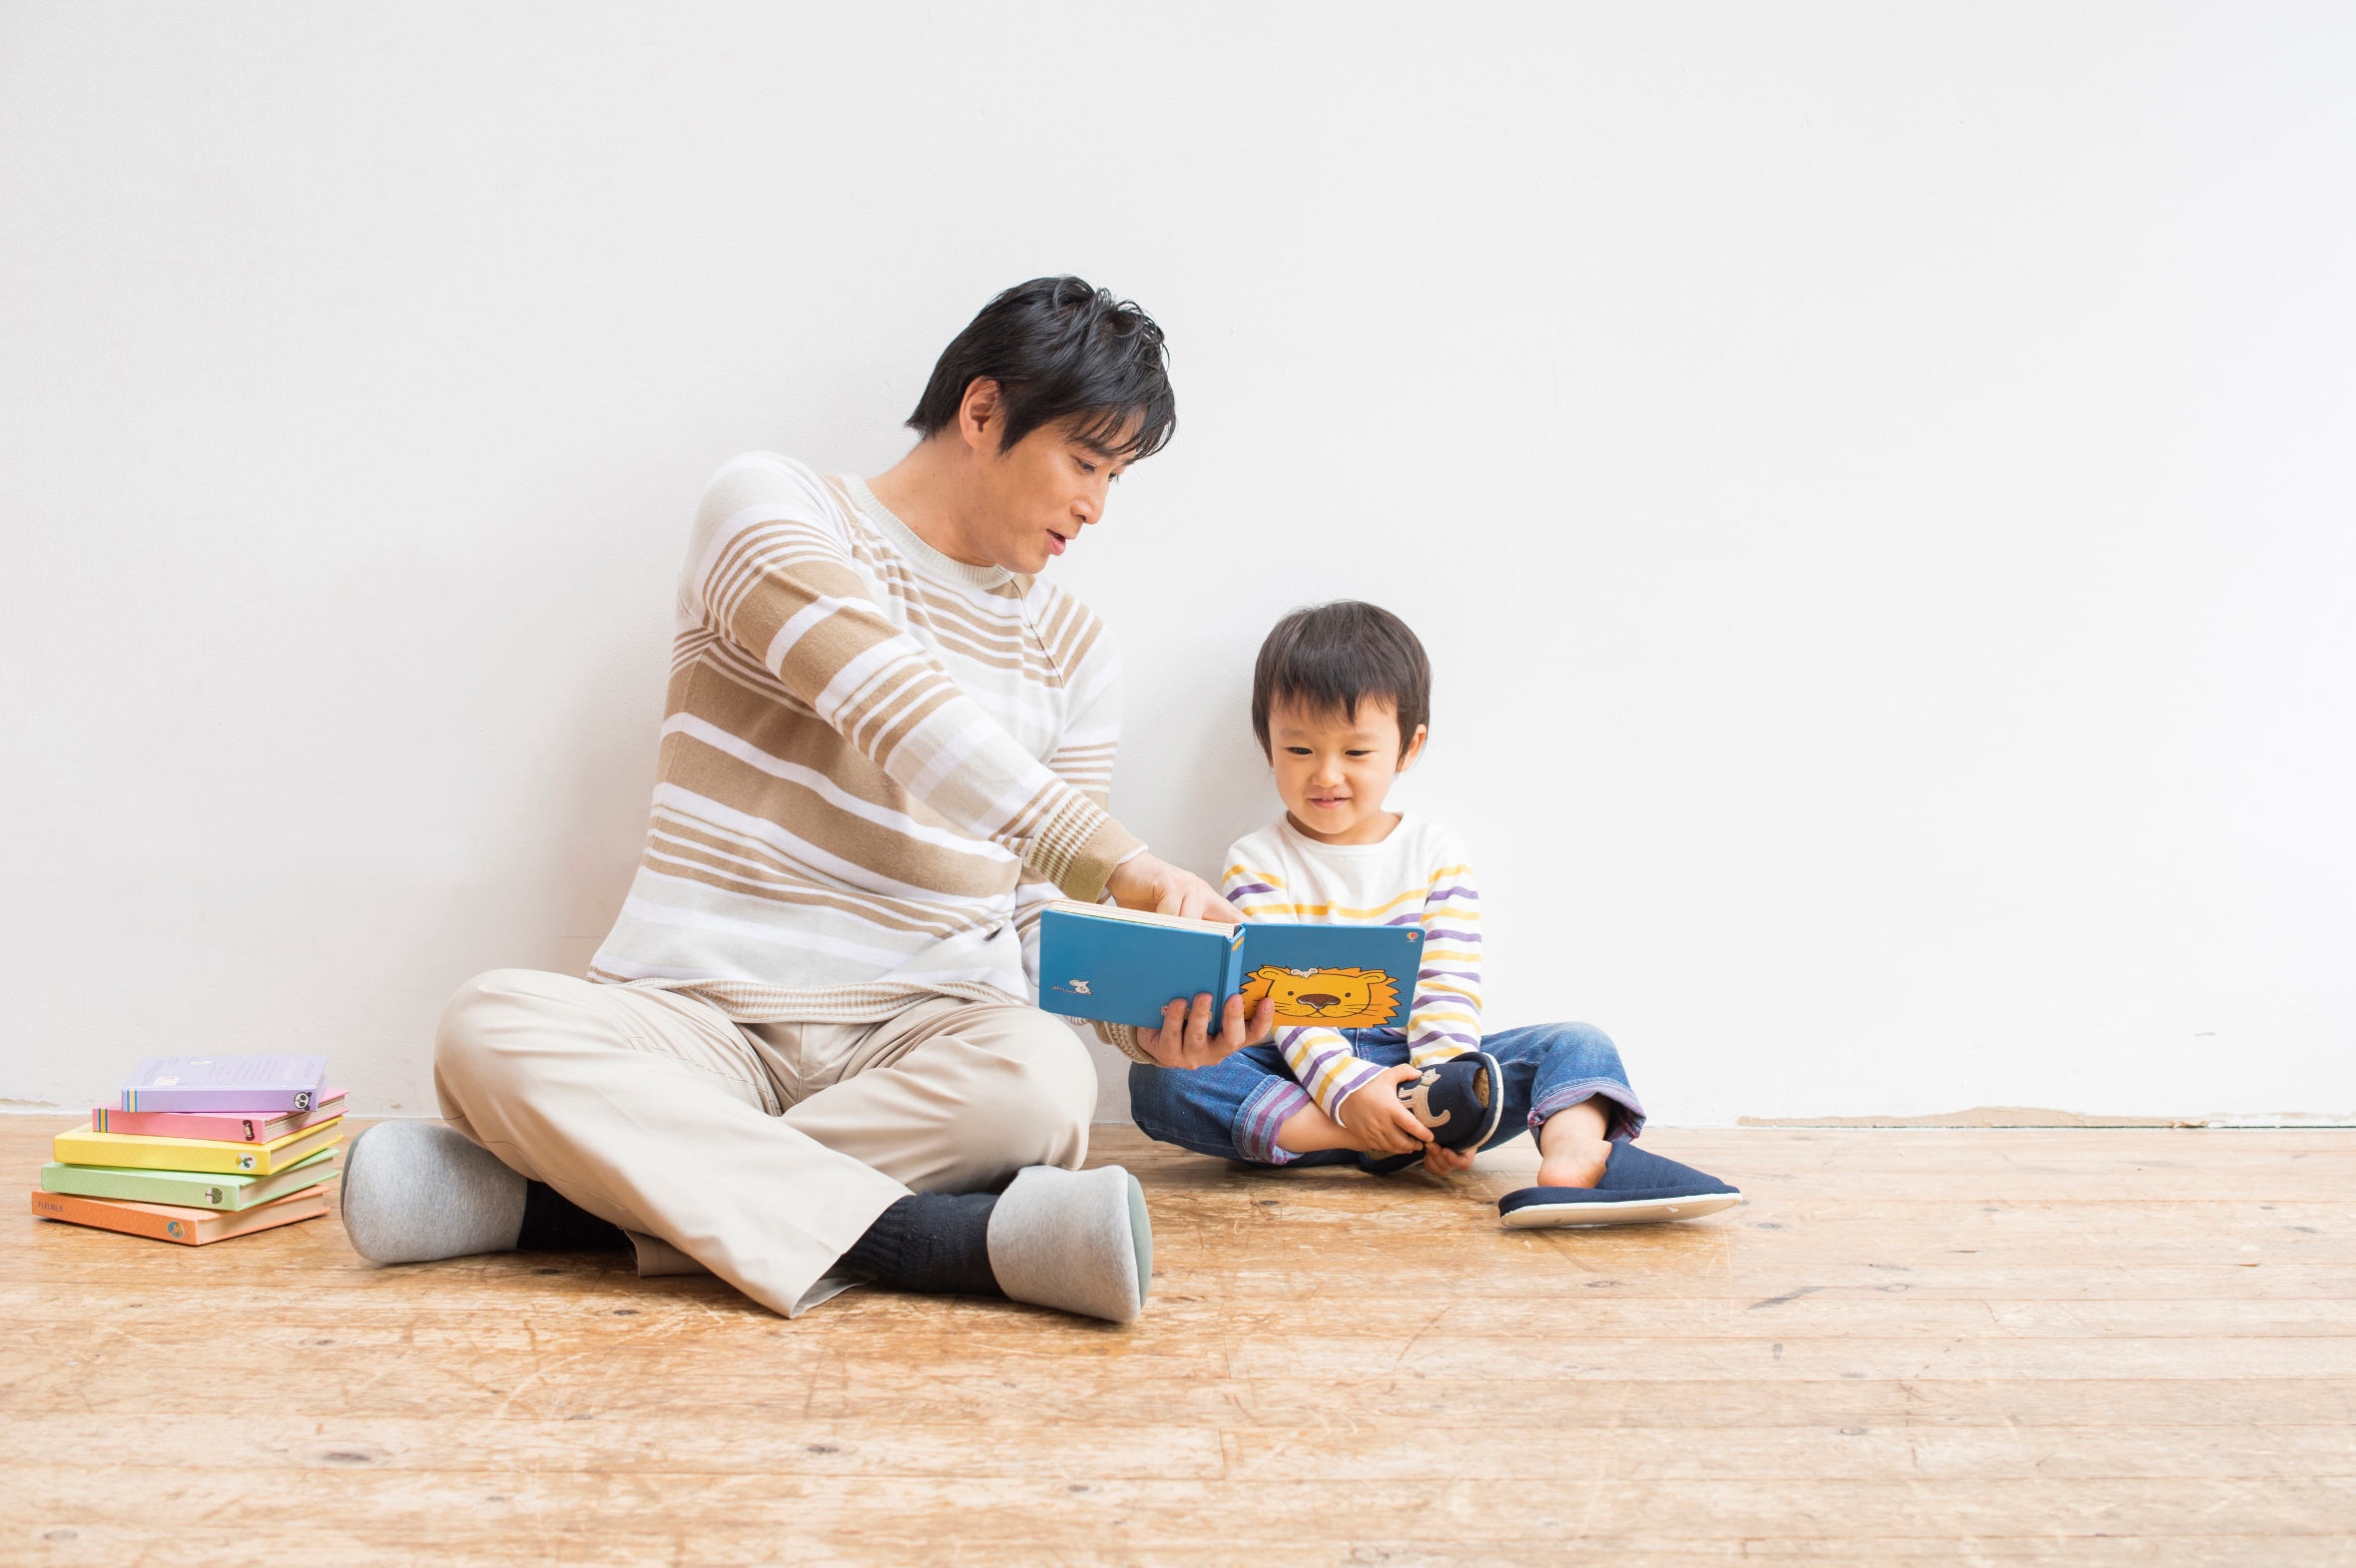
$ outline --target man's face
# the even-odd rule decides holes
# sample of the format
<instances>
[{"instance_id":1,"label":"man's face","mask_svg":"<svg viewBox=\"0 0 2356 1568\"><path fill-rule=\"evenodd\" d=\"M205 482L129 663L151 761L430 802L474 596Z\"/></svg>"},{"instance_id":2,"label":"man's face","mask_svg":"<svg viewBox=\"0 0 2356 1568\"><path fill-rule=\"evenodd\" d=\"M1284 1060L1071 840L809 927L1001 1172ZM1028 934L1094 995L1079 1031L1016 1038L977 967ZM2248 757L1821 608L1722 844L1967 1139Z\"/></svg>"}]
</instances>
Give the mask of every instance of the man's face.
<instances>
[{"instance_id":1,"label":"man's face","mask_svg":"<svg viewBox=\"0 0 2356 1568\"><path fill-rule=\"evenodd\" d=\"M995 564L1020 574L1035 574L1076 539L1083 528L1103 518L1109 484L1126 468L1126 458L1108 458L1102 451L1072 438L1076 420L1067 419L1036 428L1004 452L992 451L978 466L979 501L974 542Z\"/></svg>"}]
</instances>

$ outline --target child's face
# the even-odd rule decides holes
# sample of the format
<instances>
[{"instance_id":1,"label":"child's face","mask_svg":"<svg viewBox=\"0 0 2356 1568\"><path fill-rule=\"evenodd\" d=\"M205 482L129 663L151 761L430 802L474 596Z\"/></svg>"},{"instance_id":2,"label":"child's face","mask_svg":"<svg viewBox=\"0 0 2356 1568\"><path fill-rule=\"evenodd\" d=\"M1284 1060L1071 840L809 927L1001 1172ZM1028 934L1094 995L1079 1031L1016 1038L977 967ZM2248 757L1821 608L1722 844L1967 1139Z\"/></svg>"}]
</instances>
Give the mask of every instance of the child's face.
<instances>
[{"instance_id":1,"label":"child's face","mask_svg":"<svg viewBox=\"0 0 2356 1568\"><path fill-rule=\"evenodd\" d=\"M1288 703L1273 704L1270 716L1270 761L1279 792L1296 825L1317 840L1336 843L1372 843L1385 838L1397 821L1383 806L1392 782L1414 764L1426 736L1420 725L1403 754L1396 705L1388 700L1361 701L1353 719L1338 711L1312 712Z\"/></svg>"}]
</instances>

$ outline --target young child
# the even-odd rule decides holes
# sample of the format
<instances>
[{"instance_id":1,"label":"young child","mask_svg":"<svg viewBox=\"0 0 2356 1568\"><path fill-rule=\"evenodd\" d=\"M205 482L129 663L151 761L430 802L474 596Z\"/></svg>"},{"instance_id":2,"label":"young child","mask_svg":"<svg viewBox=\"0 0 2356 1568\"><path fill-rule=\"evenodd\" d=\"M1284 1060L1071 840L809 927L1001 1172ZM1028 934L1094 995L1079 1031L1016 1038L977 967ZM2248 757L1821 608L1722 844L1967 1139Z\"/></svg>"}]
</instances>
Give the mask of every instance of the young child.
<instances>
[{"instance_id":1,"label":"young child","mask_svg":"<svg viewBox=\"0 0 2356 1568\"><path fill-rule=\"evenodd\" d=\"M1421 926L1424 936L1422 967L1406 1028L1278 1027L1273 1039L1191 1072L1139 1064L1131 1069L1132 1115L1150 1136L1200 1153L1269 1166L1351 1163L1381 1175L1419 1163L1441 1174L1466 1170L1477 1150L1532 1130L1542 1155L1536 1186L1499 1201L1506 1225L1593 1224L1694 1217L1741 1201L1723 1182L1632 1147L1645 1116L1610 1039L1587 1024L1539 1025L1480 1035L1480 918L1473 872L1458 839L1432 820L1384 809L1389 786L1419 759L1428 734L1431 673L1423 646L1401 619L1373 605L1345 601L1294 612L1264 642L1255 671L1251 715L1287 814L1230 847L1223 890L1247 919Z\"/></svg>"}]
</instances>

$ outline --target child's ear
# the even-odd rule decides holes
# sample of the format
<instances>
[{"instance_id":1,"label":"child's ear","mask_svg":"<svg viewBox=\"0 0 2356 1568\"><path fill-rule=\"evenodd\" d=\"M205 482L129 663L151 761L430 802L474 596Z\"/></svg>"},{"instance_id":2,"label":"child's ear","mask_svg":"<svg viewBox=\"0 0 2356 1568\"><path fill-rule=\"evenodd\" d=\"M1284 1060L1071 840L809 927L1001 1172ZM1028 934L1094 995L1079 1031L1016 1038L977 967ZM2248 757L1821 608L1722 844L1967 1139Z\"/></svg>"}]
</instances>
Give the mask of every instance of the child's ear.
<instances>
[{"instance_id":1,"label":"child's ear","mask_svg":"<svg viewBox=\"0 0 2356 1568\"><path fill-rule=\"evenodd\" d=\"M1402 773L1409 771L1420 757L1428 736L1428 725L1419 725L1414 735L1404 750L1397 767L1397 772Z\"/></svg>"}]
</instances>

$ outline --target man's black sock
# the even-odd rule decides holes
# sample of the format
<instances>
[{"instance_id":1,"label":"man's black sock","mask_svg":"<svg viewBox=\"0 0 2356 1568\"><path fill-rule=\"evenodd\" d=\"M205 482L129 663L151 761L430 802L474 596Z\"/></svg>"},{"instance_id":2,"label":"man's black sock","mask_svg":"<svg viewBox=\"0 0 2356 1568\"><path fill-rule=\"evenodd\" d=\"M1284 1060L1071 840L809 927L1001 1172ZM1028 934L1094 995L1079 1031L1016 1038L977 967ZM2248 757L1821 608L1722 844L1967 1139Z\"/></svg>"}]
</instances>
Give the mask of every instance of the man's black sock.
<instances>
[{"instance_id":1,"label":"man's black sock","mask_svg":"<svg viewBox=\"0 0 2356 1568\"><path fill-rule=\"evenodd\" d=\"M872 1276L878 1284L893 1289L925 1294L1000 1297L1004 1296L990 1268L987 1245L988 1222L998 1198L988 1193L957 1195L924 1193L900 1199L885 1210L835 1267Z\"/></svg>"},{"instance_id":2,"label":"man's black sock","mask_svg":"<svg viewBox=\"0 0 2356 1568\"><path fill-rule=\"evenodd\" d=\"M516 1246L519 1252L598 1252L630 1250L630 1244L620 1228L578 1207L545 1184L533 1181L527 1184L523 1222Z\"/></svg>"}]
</instances>

